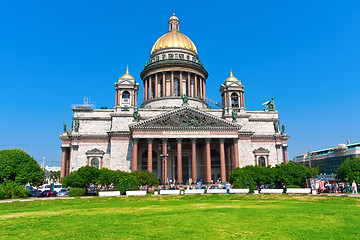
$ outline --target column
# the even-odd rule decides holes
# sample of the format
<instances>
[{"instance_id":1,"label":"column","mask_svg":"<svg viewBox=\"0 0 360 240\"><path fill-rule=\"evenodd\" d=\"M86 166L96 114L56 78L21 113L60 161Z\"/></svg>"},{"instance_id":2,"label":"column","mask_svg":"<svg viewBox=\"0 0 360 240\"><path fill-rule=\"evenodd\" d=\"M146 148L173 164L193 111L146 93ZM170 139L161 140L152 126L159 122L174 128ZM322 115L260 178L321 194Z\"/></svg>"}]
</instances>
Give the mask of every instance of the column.
<instances>
[{"instance_id":1,"label":"column","mask_svg":"<svg viewBox=\"0 0 360 240\"><path fill-rule=\"evenodd\" d=\"M137 171L138 169L138 140L140 139L134 138L133 141L133 160L132 171Z\"/></svg>"},{"instance_id":2,"label":"column","mask_svg":"<svg viewBox=\"0 0 360 240\"><path fill-rule=\"evenodd\" d=\"M266 167L270 166L269 165L269 156L267 154L266 159L266 165L267 163Z\"/></svg>"},{"instance_id":3,"label":"column","mask_svg":"<svg viewBox=\"0 0 360 240\"><path fill-rule=\"evenodd\" d=\"M231 171L231 162L230 158L231 160L230 154L231 156L231 151L229 146L227 146L226 149L226 155L225 153L226 159L226 164L227 162L226 167L226 168L228 175Z\"/></svg>"},{"instance_id":4,"label":"column","mask_svg":"<svg viewBox=\"0 0 360 240\"><path fill-rule=\"evenodd\" d=\"M227 93L228 92L224 91L224 108L227 108Z\"/></svg>"},{"instance_id":5,"label":"column","mask_svg":"<svg viewBox=\"0 0 360 240\"><path fill-rule=\"evenodd\" d=\"M90 157L87 157L87 166L89 166L90 162Z\"/></svg>"},{"instance_id":6,"label":"column","mask_svg":"<svg viewBox=\"0 0 360 240\"><path fill-rule=\"evenodd\" d=\"M211 182L211 151L210 144L211 140L212 139L209 138L205 139L206 143L206 181L207 183Z\"/></svg>"},{"instance_id":7,"label":"column","mask_svg":"<svg viewBox=\"0 0 360 240\"><path fill-rule=\"evenodd\" d=\"M100 157L100 170L103 166L103 157Z\"/></svg>"},{"instance_id":8,"label":"column","mask_svg":"<svg viewBox=\"0 0 360 240\"><path fill-rule=\"evenodd\" d=\"M162 167L162 181L163 183L167 182L167 155L166 157L167 153L167 139L162 139L163 147L162 146L163 150Z\"/></svg>"},{"instance_id":9,"label":"column","mask_svg":"<svg viewBox=\"0 0 360 240\"><path fill-rule=\"evenodd\" d=\"M283 158L285 163L288 163L288 157L287 150L287 146L283 146Z\"/></svg>"},{"instance_id":10,"label":"column","mask_svg":"<svg viewBox=\"0 0 360 240\"><path fill-rule=\"evenodd\" d=\"M62 178L66 176L66 147L61 147L62 151L61 165L61 169L60 178Z\"/></svg>"},{"instance_id":11,"label":"column","mask_svg":"<svg viewBox=\"0 0 360 240\"><path fill-rule=\"evenodd\" d=\"M155 98L159 97L158 94L158 73L156 73L155 76Z\"/></svg>"},{"instance_id":12,"label":"column","mask_svg":"<svg viewBox=\"0 0 360 240\"><path fill-rule=\"evenodd\" d=\"M197 174L196 157L196 139L191 139L192 147L192 154L191 158L192 156L191 162L192 160L192 178L193 182L196 182L197 180Z\"/></svg>"},{"instance_id":13,"label":"column","mask_svg":"<svg viewBox=\"0 0 360 240\"><path fill-rule=\"evenodd\" d=\"M245 107L244 98L244 92L241 92L241 99L242 99L241 103L241 107Z\"/></svg>"},{"instance_id":14,"label":"column","mask_svg":"<svg viewBox=\"0 0 360 240\"><path fill-rule=\"evenodd\" d=\"M188 97L189 96L193 95L191 93L191 85L190 72L188 72L188 77L187 78L188 80L187 85L188 91L187 92Z\"/></svg>"},{"instance_id":15,"label":"column","mask_svg":"<svg viewBox=\"0 0 360 240\"><path fill-rule=\"evenodd\" d=\"M149 80L149 85L148 83L149 91L149 100L153 99L152 84L152 78L150 75Z\"/></svg>"},{"instance_id":16,"label":"column","mask_svg":"<svg viewBox=\"0 0 360 240\"><path fill-rule=\"evenodd\" d=\"M202 77L199 76L199 98L202 99L203 99L202 90Z\"/></svg>"},{"instance_id":17,"label":"column","mask_svg":"<svg viewBox=\"0 0 360 240\"><path fill-rule=\"evenodd\" d=\"M234 145L232 142L230 145L230 168L232 172L234 169Z\"/></svg>"},{"instance_id":18,"label":"column","mask_svg":"<svg viewBox=\"0 0 360 240\"><path fill-rule=\"evenodd\" d=\"M179 81L180 93L180 97L183 93L183 88L182 75L182 71L180 71L179 74Z\"/></svg>"},{"instance_id":19,"label":"column","mask_svg":"<svg viewBox=\"0 0 360 240\"><path fill-rule=\"evenodd\" d=\"M194 97L198 97L197 90L197 76L195 73L194 80Z\"/></svg>"},{"instance_id":20,"label":"column","mask_svg":"<svg viewBox=\"0 0 360 240\"><path fill-rule=\"evenodd\" d=\"M177 138L177 182L179 183L183 183L182 174L182 138Z\"/></svg>"},{"instance_id":21,"label":"column","mask_svg":"<svg viewBox=\"0 0 360 240\"><path fill-rule=\"evenodd\" d=\"M203 99L206 100L206 88L205 79L203 79Z\"/></svg>"},{"instance_id":22,"label":"column","mask_svg":"<svg viewBox=\"0 0 360 240\"><path fill-rule=\"evenodd\" d=\"M147 166L147 170L150 172L152 172L152 165L153 161L152 156L152 143L153 139L152 138L148 138L147 140L148 144L148 155Z\"/></svg>"},{"instance_id":23,"label":"column","mask_svg":"<svg viewBox=\"0 0 360 240\"><path fill-rule=\"evenodd\" d=\"M162 83L162 97L166 96L166 83L165 76L166 78L165 72L163 72L163 76L162 81L163 85Z\"/></svg>"},{"instance_id":24,"label":"column","mask_svg":"<svg viewBox=\"0 0 360 240\"><path fill-rule=\"evenodd\" d=\"M118 104L118 91L116 88L115 101L115 106L119 105Z\"/></svg>"},{"instance_id":25,"label":"column","mask_svg":"<svg viewBox=\"0 0 360 240\"><path fill-rule=\"evenodd\" d=\"M226 182L226 177L225 160L225 155L224 144L224 140L222 137L220 140L219 138L220 146L220 160L221 176L221 180L222 182Z\"/></svg>"},{"instance_id":26,"label":"column","mask_svg":"<svg viewBox=\"0 0 360 240\"><path fill-rule=\"evenodd\" d=\"M173 96L174 94L174 73L175 72L171 71L171 87L170 85L171 94L169 95Z\"/></svg>"},{"instance_id":27,"label":"column","mask_svg":"<svg viewBox=\"0 0 360 240\"><path fill-rule=\"evenodd\" d=\"M239 167L239 161L238 146L238 139L234 139L234 169L238 167Z\"/></svg>"},{"instance_id":28,"label":"column","mask_svg":"<svg viewBox=\"0 0 360 240\"><path fill-rule=\"evenodd\" d=\"M145 78L144 83L144 90L142 91L144 91L143 95L144 97L144 101L147 101L147 93L148 89L147 84L148 86L147 82L147 78Z\"/></svg>"},{"instance_id":29,"label":"column","mask_svg":"<svg viewBox=\"0 0 360 240\"><path fill-rule=\"evenodd\" d=\"M135 104L135 99L134 94L135 96L134 92L135 92L133 88L131 91L131 105L134 106Z\"/></svg>"},{"instance_id":30,"label":"column","mask_svg":"<svg viewBox=\"0 0 360 240\"><path fill-rule=\"evenodd\" d=\"M257 156L255 154L255 166L258 165Z\"/></svg>"}]
</instances>

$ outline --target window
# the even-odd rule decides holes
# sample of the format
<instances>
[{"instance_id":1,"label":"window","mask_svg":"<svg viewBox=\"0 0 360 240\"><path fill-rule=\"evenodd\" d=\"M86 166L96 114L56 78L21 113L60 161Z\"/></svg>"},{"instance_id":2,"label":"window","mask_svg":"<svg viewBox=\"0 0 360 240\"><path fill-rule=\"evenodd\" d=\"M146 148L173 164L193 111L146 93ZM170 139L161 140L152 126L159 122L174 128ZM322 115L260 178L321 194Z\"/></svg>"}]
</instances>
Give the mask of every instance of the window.
<instances>
[{"instance_id":1,"label":"window","mask_svg":"<svg viewBox=\"0 0 360 240\"><path fill-rule=\"evenodd\" d=\"M187 60L190 60L190 56L188 54L187 56Z\"/></svg>"},{"instance_id":2,"label":"window","mask_svg":"<svg viewBox=\"0 0 360 240\"><path fill-rule=\"evenodd\" d=\"M163 82L161 78L160 80L160 85L159 83L160 87L160 92L159 96L164 96L163 89Z\"/></svg>"},{"instance_id":3,"label":"window","mask_svg":"<svg viewBox=\"0 0 360 240\"><path fill-rule=\"evenodd\" d=\"M97 158L93 158L91 161L91 166L95 168L99 168L99 159Z\"/></svg>"},{"instance_id":4,"label":"window","mask_svg":"<svg viewBox=\"0 0 360 240\"><path fill-rule=\"evenodd\" d=\"M231 103L232 107L238 108L239 106L239 98L237 94L236 93L232 93L231 96Z\"/></svg>"},{"instance_id":5,"label":"window","mask_svg":"<svg viewBox=\"0 0 360 240\"><path fill-rule=\"evenodd\" d=\"M124 91L122 94L122 98L125 99L130 99L130 95L129 91Z\"/></svg>"},{"instance_id":6,"label":"window","mask_svg":"<svg viewBox=\"0 0 360 240\"><path fill-rule=\"evenodd\" d=\"M173 54L168 54L169 59L173 59Z\"/></svg>"},{"instance_id":7,"label":"window","mask_svg":"<svg viewBox=\"0 0 360 240\"><path fill-rule=\"evenodd\" d=\"M265 158L263 157L259 157L258 160L258 164L261 166L265 167L266 166L265 162Z\"/></svg>"},{"instance_id":8,"label":"window","mask_svg":"<svg viewBox=\"0 0 360 240\"><path fill-rule=\"evenodd\" d=\"M159 61L159 56L156 56L156 61Z\"/></svg>"},{"instance_id":9,"label":"window","mask_svg":"<svg viewBox=\"0 0 360 240\"><path fill-rule=\"evenodd\" d=\"M180 85L179 80L176 76L174 79L174 95L176 96L180 96Z\"/></svg>"},{"instance_id":10,"label":"window","mask_svg":"<svg viewBox=\"0 0 360 240\"><path fill-rule=\"evenodd\" d=\"M165 60L166 56L165 54L162 54L162 60Z\"/></svg>"}]
</instances>

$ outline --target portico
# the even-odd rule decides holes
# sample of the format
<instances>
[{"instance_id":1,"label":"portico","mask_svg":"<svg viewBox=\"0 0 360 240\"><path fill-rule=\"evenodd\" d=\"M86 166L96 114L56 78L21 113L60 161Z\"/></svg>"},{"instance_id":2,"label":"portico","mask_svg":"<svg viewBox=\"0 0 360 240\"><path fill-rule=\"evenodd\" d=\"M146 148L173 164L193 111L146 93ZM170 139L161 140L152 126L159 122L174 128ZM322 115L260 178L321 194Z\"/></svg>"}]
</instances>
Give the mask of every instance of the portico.
<instances>
[{"instance_id":1,"label":"portico","mask_svg":"<svg viewBox=\"0 0 360 240\"><path fill-rule=\"evenodd\" d=\"M178 109L140 123L131 126L133 142L133 155L132 170L147 170L156 174L163 183L174 180L178 183L184 183L195 182L198 178L207 183L214 182L219 179L224 182L227 178L228 173L238 166L238 147L237 145L239 125L232 124L214 116L205 114L199 110L188 107ZM232 149L232 151L226 151L226 149Z\"/></svg>"}]
</instances>

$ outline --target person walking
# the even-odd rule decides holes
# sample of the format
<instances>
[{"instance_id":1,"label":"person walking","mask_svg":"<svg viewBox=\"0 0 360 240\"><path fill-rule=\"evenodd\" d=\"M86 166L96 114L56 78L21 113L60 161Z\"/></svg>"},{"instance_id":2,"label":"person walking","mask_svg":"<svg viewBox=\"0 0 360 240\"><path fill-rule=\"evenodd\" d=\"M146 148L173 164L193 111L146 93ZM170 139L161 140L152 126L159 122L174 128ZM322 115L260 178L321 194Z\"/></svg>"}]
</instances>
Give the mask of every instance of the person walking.
<instances>
[{"instance_id":1,"label":"person walking","mask_svg":"<svg viewBox=\"0 0 360 240\"><path fill-rule=\"evenodd\" d=\"M355 181L355 180L353 180L352 187L352 194L354 194L354 191L357 195L358 193L357 189L357 185Z\"/></svg>"},{"instance_id":2,"label":"person walking","mask_svg":"<svg viewBox=\"0 0 360 240\"><path fill-rule=\"evenodd\" d=\"M227 194L230 194L230 183L228 182L227 181L225 185L226 187Z\"/></svg>"}]
</instances>

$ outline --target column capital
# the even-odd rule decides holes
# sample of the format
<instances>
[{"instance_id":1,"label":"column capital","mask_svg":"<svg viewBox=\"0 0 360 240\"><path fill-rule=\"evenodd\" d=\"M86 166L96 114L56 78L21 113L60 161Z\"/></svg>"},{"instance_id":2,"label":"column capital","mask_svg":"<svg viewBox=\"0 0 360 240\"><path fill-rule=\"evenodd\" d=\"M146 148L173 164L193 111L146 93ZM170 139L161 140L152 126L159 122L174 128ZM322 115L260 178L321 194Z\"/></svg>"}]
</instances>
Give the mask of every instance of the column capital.
<instances>
[{"instance_id":1,"label":"column capital","mask_svg":"<svg viewBox=\"0 0 360 240\"><path fill-rule=\"evenodd\" d=\"M154 142L153 141L153 138L147 138L147 142L150 143Z\"/></svg>"},{"instance_id":2,"label":"column capital","mask_svg":"<svg viewBox=\"0 0 360 240\"><path fill-rule=\"evenodd\" d=\"M133 138L132 141L133 143L137 144L139 140L139 138Z\"/></svg>"},{"instance_id":3,"label":"column capital","mask_svg":"<svg viewBox=\"0 0 360 240\"><path fill-rule=\"evenodd\" d=\"M177 143L182 143L183 138L177 138L176 141L177 139Z\"/></svg>"},{"instance_id":4,"label":"column capital","mask_svg":"<svg viewBox=\"0 0 360 240\"><path fill-rule=\"evenodd\" d=\"M219 141L220 143L224 143L225 139L224 138L220 138Z\"/></svg>"},{"instance_id":5,"label":"column capital","mask_svg":"<svg viewBox=\"0 0 360 240\"><path fill-rule=\"evenodd\" d=\"M233 138L233 142L234 144L238 143L239 138L238 140L238 138Z\"/></svg>"},{"instance_id":6,"label":"column capital","mask_svg":"<svg viewBox=\"0 0 360 240\"><path fill-rule=\"evenodd\" d=\"M211 138L205 138L205 142L208 143L212 142L211 141Z\"/></svg>"},{"instance_id":7,"label":"column capital","mask_svg":"<svg viewBox=\"0 0 360 240\"><path fill-rule=\"evenodd\" d=\"M191 142L192 144L196 144L197 140L196 138L191 138Z\"/></svg>"},{"instance_id":8,"label":"column capital","mask_svg":"<svg viewBox=\"0 0 360 240\"><path fill-rule=\"evenodd\" d=\"M168 139L166 138L162 138L162 142L163 144L167 144L168 143Z\"/></svg>"}]
</instances>

